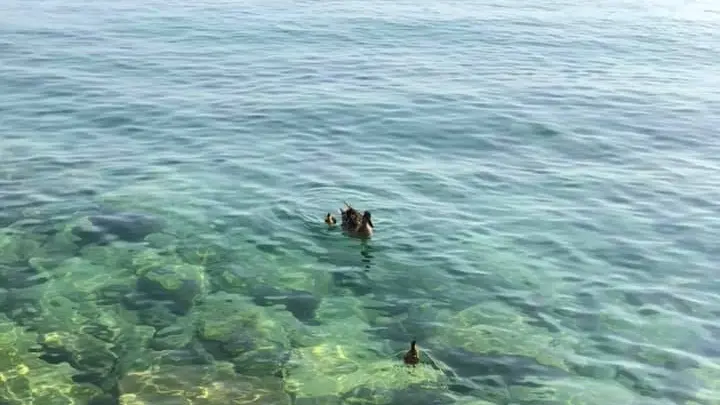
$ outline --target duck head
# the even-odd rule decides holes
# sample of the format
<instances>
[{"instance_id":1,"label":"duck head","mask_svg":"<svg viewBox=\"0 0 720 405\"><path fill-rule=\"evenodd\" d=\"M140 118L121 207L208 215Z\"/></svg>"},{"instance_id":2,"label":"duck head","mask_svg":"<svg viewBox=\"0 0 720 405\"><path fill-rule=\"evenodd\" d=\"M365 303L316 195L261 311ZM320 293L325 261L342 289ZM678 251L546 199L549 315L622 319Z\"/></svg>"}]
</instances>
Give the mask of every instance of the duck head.
<instances>
[{"instance_id":1,"label":"duck head","mask_svg":"<svg viewBox=\"0 0 720 405\"><path fill-rule=\"evenodd\" d=\"M368 225L372 228L374 228L374 225L371 218L371 213L368 211L364 211L362 218L362 223L363 225L367 224Z\"/></svg>"}]
</instances>

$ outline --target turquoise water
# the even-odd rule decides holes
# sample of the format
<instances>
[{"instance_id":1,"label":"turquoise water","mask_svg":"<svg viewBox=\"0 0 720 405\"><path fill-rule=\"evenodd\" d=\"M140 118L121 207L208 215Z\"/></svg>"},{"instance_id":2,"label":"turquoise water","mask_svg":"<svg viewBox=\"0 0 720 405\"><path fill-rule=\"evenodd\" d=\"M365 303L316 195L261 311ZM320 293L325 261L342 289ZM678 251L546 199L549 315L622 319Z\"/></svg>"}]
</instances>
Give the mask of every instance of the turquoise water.
<instances>
[{"instance_id":1,"label":"turquoise water","mask_svg":"<svg viewBox=\"0 0 720 405\"><path fill-rule=\"evenodd\" d=\"M0 402L14 404L296 404L720 404L720 282L717 277L720 200L720 91L714 83L720 74L720 7L712 1L472 1L202 1L198 2L11 0L0 5L0 311ZM344 200L372 212L376 235L368 242L351 239L321 222L327 211L337 212ZM417 338L423 363L411 372L403 367L399 355Z\"/></svg>"}]
</instances>

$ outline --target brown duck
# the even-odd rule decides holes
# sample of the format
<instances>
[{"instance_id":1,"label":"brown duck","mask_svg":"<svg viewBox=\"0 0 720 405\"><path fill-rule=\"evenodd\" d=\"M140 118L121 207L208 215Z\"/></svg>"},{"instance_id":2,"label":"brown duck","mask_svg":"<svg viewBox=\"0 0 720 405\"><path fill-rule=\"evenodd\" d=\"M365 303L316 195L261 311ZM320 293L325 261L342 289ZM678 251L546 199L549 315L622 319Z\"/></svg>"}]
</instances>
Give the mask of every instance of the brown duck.
<instances>
[{"instance_id":1,"label":"brown duck","mask_svg":"<svg viewBox=\"0 0 720 405\"><path fill-rule=\"evenodd\" d=\"M411 365L414 367L420 362L419 356L419 352L416 347L416 342L414 339L411 343L410 348L406 353L403 358L404 363L407 365Z\"/></svg>"},{"instance_id":2,"label":"brown duck","mask_svg":"<svg viewBox=\"0 0 720 405\"><path fill-rule=\"evenodd\" d=\"M374 225L372 221L371 213L365 210L362 214L347 203L346 201L344 206L341 210L340 208L342 221L341 224L343 229L354 235L364 237L368 237L372 235L374 230Z\"/></svg>"}]
</instances>

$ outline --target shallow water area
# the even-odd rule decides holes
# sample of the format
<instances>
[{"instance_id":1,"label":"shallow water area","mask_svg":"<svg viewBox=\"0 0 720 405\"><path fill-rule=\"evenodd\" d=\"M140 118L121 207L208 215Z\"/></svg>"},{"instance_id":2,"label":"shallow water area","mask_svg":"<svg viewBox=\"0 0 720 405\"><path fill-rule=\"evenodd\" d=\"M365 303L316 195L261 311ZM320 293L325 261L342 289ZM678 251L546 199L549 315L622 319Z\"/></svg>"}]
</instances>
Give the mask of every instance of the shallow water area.
<instances>
[{"instance_id":1,"label":"shallow water area","mask_svg":"<svg viewBox=\"0 0 720 405\"><path fill-rule=\"evenodd\" d=\"M287 2L79 2L10 0L0 6L0 159L0 403L9 405L288 404L628 405L720 405L720 283L714 275L720 232L719 156L720 94L708 83L717 75L720 10L713 2L615 1L584 4L566 2ZM337 215L344 201L372 213L376 233L367 241L350 238L321 222L328 211ZM422 364L409 369L400 360L414 338L418 341Z\"/></svg>"}]
</instances>

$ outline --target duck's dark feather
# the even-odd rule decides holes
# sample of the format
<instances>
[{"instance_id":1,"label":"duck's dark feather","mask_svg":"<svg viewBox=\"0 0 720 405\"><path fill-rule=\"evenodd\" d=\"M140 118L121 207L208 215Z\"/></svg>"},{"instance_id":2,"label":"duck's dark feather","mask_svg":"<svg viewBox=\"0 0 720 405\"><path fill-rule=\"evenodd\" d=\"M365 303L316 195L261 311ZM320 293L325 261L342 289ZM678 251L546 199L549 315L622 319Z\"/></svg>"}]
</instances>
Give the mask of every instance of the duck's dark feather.
<instances>
[{"instance_id":1,"label":"duck's dark feather","mask_svg":"<svg viewBox=\"0 0 720 405\"><path fill-rule=\"evenodd\" d=\"M342 214L342 226L347 229L356 229L362 221L362 215L356 210L346 203L346 209L341 210Z\"/></svg>"}]
</instances>

